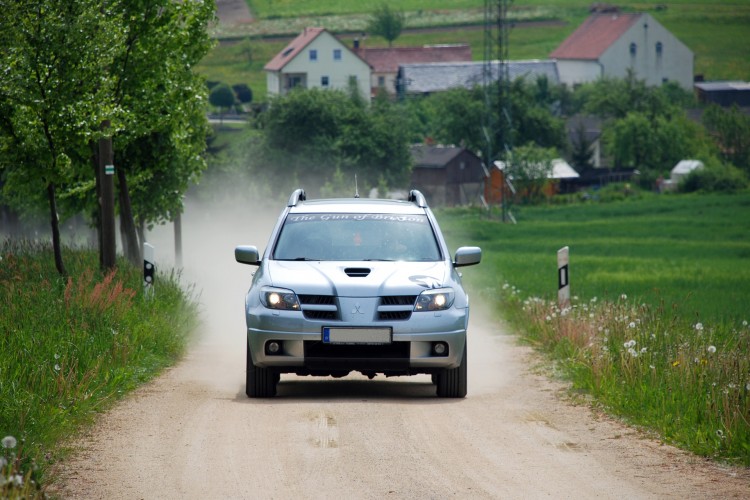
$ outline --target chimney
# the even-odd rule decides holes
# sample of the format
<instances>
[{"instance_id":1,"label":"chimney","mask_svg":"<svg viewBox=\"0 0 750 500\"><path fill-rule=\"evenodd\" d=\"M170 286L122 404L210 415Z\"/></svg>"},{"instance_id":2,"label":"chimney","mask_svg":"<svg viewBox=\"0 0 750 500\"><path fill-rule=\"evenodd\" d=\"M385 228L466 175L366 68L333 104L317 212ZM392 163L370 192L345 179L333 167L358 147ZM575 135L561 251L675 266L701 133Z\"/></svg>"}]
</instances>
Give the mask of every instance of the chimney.
<instances>
[{"instance_id":1,"label":"chimney","mask_svg":"<svg viewBox=\"0 0 750 500\"><path fill-rule=\"evenodd\" d=\"M354 50L358 50L359 49L360 43L359 38L354 38L353 45Z\"/></svg>"}]
</instances>

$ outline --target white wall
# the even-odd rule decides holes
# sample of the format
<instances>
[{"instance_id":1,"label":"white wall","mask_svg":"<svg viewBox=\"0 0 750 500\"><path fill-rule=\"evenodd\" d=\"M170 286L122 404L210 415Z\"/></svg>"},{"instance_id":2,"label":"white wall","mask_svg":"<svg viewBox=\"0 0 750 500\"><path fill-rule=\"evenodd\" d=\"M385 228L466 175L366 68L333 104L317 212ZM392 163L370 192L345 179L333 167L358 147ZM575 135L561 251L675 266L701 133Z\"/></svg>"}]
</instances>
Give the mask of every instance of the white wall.
<instances>
[{"instance_id":1,"label":"white wall","mask_svg":"<svg viewBox=\"0 0 750 500\"><path fill-rule=\"evenodd\" d=\"M598 62L585 60L557 60L557 67L561 83L571 86L578 84L595 81L602 76L602 67Z\"/></svg>"}]
</instances>

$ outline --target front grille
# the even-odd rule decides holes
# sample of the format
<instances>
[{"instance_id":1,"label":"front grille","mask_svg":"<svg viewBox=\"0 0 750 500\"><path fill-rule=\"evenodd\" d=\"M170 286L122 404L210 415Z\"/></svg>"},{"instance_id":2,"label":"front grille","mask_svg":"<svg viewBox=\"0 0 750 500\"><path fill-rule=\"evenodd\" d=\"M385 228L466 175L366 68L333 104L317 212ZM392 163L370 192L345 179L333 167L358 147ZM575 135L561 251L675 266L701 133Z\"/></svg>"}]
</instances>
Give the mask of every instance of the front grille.
<instances>
[{"instance_id":1,"label":"front grille","mask_svg":"<svg viewBox=\"0 0 750 500\"><path fill-rule=\"evenodd\" d=\"M409 295L411 296L385 296L381 297L377 318L380 321L402 321L410 319L411 315L417 296Z\"/></svg>"},{"instance_id":2,"label":"front grille","mask_svg":"<svg viewBox=\"0 0 750 500\"><path fill-rule=\"evenodd\" d=\"M335 298L334 296L322 295L299 295L299 298L303 313L306 319L315 320L338 320L339 316Z\"/></svg>"}]
</instances>

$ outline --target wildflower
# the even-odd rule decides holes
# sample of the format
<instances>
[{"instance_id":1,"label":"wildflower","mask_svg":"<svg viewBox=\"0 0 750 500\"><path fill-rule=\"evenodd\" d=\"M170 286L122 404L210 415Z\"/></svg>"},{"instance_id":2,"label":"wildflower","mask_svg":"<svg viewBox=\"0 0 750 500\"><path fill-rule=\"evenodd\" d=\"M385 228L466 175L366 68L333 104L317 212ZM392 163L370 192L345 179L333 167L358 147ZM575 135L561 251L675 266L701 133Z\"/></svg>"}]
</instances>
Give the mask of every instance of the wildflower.
<instances>
[{"instance_id":1,"label":"wildflower","mask_svg":"<svg viewBox=\"0 0 750 500\"><path fill-rule=\"evenodd\" d=\"M596 298L598 297L594 297L589 301L592 303L596 303L598 299Z\"/></svg>"},{"instance_id":2,"label":"wildflower","mask_svg":"<svg viewBox=\"0 0 750 500\"><path fill-rule=\"evenodd\" d=\"M724 439L725 436L724 435L723 431L721 429L717 429L716 432L717 437Z\"/></svg>"},{"instance_id":3,"label":"wildflower","mask_svg":"<svg viewBox=\"0 0 750 500\"><path fill-rule=\"evenodd\" d=\"M60 371L60 369L61 369L59 364L55 364L54 366L54 370L56 371Z\"/></svg>"},{"instance_id":4,"label":"wildflower","mask_svg":"<svg viewBox=\"0 0 750 500\"><path fill-rule=\"evenodd\" d=\"M655 366L650 364L649 367L650 369L655 370Z\"/></svg>"},{"instance_id":5,"label":"wildflower","mask_svg":"<svg viewBox=\"0 0 750 500\"><path fill-rule=\"evenodd\" d=\"M60 358L60 355L56 353L54 356L54 359L57 360Z\"/></svg>"},{"instance_id":6,"label":"wildflower","mask_svg":"<svg viewBox=\"0 0 750 500\"><path fill-rule=\"evenodd\" d=\"M750 382L748 382L745 387L747 391L750 391Z\"/></svg>"},{"instance_id":7,"label":"wildflower","mask_svg":"<svg viewBox=\"0 0 750 500\"><path fill-rule=\"evenodd\" d=\"M631 339L631 340L625 343L624 342L624 347L627 348L632 348L636 345L636 341L633 339Z\"/></svg>"},{"instance_id":8,"label":"wildflower","mask_svg":"<svg viewBox=\"0 0 750 500\"><path fill-rule=\"evenodd\" d=\"M17 441L15 437L9 435L5 437L4 437L1 442L2 443L2 447L6 449L11 449L16 447L17 443Z\"/></svg>"},{"instance_id":9,"label":"wildflower","mask_svg":"<svg viewBox=\"0 0 750 500\"><path fill-rule=\"evenodd\" d=\"M23 476L19 474L15 474L10 478L9 482L12 482L15 486L19 488L23 486Z\"/></svg>"},{"instance_id":10,"label":"wildflower","mask_svg":"<svg viewBox=\"0 0 750 500\"><path fill-rule=\"evenodd\" d=\"M704 329L703 324L699 322L694 325L695 330L698 331L702 331Z\"/></svg>"},{"instance_id":11,"label":"wildflower","mask_svg":"<svg viewBox=\"0 0 750 500\"><path fill-rule=\"evenodd\" d=\"M594 313L590 313L589 316L590 319L593 319L595 317Z\"/></svg>"},{"instance_id":12,"label":"wildflower","mask_svg":"<svg viewBox=\"0 0 750 500\"><path fill-rule=\"evenodd\" d=\"M676 367L680 365L680 361L678 360L677 360L672 363L673 368L674 367Z\"/></svg>"},{"instance_id":13,"label":"wildflower","mask_svg":"<svg viewBox=\"0 0 750 500\"><path fill-rule=\"evenodd\" d=\"M623 300L627 300L627 295L625 294L621 294L620 299Z\"/></svg>"},{"instance_id":14,"label":"wildflower","mask_svg":"<svg viewBox=\"0 0 750 500\"><path fill-rule=\"evenodd\" d=\"M636 323L634 322L630 322L628 327L631 328L631 329L636 327Z\"/></svg>"},{"instance_id":15,"label":"wildflower","mask_svg":"<svg viewBox=\"0 0 750 500\"><path fill-rule=\"evenodd\" d=\"M641 348L640 352L642 353L640 354L645 354L647 352L647 348L646 347L642 347L644 348Z\"/></svg>"},{"instance_id":16,"label":"wildflower","mask_svg":"<svg viewBox=\"0 0 750 500\"><path fill-rule=\"evenodd\" d=\"M716 347L712 345L710 345L709 347L708 345L707 351L712 354L716 352Z\"/></svg>"},{"instance_id":17,"label":"wildflower","mask_svg":"<svg viewBox=\"0 0 750 500\"><path fill-rule=\"evenodd\" d=\"M633 357L638 357L638 352L632 347L628 349L628 353Z\"/></svg>"},{"instance_id":18,"label":"wildflower","mask_svg":"<svg viewBox=\"0 0 750 500\"><path fill-rule=\"evenodd\" d=\"M547 322L551 321L552 317L551 319L551 316L547 315L546 317L546 321L549 321Z\"/></svg>"},{"instance_id":19,"label":"wildflower","mask_svg":"<svg viewBox=\"0 0 750 500\"><path fill-rule=\"evenodd\" d=\"M743 320L742 325L746 327L747 325L748 327L748 322L747 320Z\"/></svg>"}]
</instances>

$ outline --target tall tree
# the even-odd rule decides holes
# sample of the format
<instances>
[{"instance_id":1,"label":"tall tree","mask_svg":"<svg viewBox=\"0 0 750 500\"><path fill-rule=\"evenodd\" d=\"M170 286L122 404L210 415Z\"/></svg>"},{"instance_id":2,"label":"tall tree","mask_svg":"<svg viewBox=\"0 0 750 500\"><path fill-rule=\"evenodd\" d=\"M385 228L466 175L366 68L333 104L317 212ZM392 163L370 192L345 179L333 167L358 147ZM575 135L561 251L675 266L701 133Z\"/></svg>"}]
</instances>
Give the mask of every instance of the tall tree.
<instances>
[{"instance_id":1,"label":"tall tree","mask_svg":"<svg viewBox=\"0 0 750 500\"><path fill-rule=\"evenodd\" d=\"M750 175L750 117L742 112L736 105L730 108L722 108L716 105L711 105L706 110L703 117L703 122L714 138L720 150L722 157Z\"/></svg>"},{"instance_id":2,"label":"tall tree","mask_svg":"<svg viewBox=\"0 0 750 500\"><path fill-rule=\"evenodd\" d=\"M405 24L405 17L403 12L392 9L388 4L384 2L377 7L371 16L367 28L368 32L374 35L384 37L388 42L390 48L393 41L399 37Z\"/></svg>"},{"instance_id":3,"label":"tall tree","mask_svg":"<svg viewBox=\"0 0 750 500\"><path fill-rule=\"evenodd\" d=\"M4 192L12 202L24 197L36 198L44 191L48 204L56 268L60 274L66 274L61 247L58 208L58 190L69 183L84 163L86 145L97 138L100 121L118 115L108 98L112 82L107 72L122 40L122 30L99 0L83 0L72 2L57 0L36 0L24 2L1 0L0 5L0 46L0 107L4 110L2 122L2 167L5 179Z\"/></svg>"}]
</instances>

